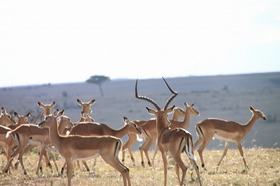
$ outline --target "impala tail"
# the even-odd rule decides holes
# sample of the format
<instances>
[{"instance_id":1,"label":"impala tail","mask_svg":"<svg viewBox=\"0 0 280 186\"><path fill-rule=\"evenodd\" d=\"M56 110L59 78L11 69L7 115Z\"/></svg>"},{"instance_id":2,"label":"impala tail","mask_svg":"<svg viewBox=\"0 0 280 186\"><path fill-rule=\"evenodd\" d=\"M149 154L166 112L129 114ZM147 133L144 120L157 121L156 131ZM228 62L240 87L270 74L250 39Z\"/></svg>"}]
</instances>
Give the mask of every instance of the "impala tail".
<instances>
[{"instance_id":1,"label":"impala tail","mask_svg":"<svg viewBox=\"0 0 280 186\"><path fill-rule=\"evenodd\" d=\"M194 154L193 142L192 137L193 136L187 135L185 136L186 142L185 147L185 151L188 157L193 160L196 160L196 158Z\"/></svg>"},{"instance_id":2,"label":"impala tail","mask_svg":"<svg viewBox=\"0 0 280 186\"><path fill-rule=\"evenodd\" d=\"M141 135L137 134L137 140L138 142L142 142L143 141L143 137Z\"/></svg>"},{"instance_id":3,"label":"impala tail","mask_svg":"<svg viewBox=\"0 0 280 186\"><path fill-rule=\"evenodd\" d=\"M13 137L14 138L13 134L11 133L14 131L8 131L6 134L6 138Z\"/></svg>"},{"instance_id":4,"label":"impala tail","mask_svg":"<svg viewBox=\"0 0 280 186\"><path fill-rule=\"evenodd\" d=\"M9 130L6 134L6 138L10 138L11 137L15 140L19 141L19 137L17 133L15 133L12 129L10 132Z\"/></svg>"}]
</instances>

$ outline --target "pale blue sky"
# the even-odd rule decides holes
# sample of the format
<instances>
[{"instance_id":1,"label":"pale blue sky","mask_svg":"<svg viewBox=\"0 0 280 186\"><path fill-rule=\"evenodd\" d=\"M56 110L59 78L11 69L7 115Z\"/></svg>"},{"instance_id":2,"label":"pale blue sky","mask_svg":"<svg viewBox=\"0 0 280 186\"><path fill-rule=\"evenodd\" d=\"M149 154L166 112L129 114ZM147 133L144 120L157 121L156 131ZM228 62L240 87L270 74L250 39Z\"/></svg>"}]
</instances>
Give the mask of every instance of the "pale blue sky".
<instances>
[{"instance_id":1,"label":"pale blue sky","mask_svg":"<svg viewBox=\"0 0 280 186\"><path fill-rule=\"evenodd\" d=\"M0 87L37 84L56 83L83 82L92 75L106 75L112 79L119 78L154 78L199 75L233 74L280 71L280 1L276 0L170 0L143 0L139 1L123 0L104 0L100 1L84 0L52 0L44 1L36 0L30 1L10 0L8 1L0 1Z\"/></svg>"}]
</instances>

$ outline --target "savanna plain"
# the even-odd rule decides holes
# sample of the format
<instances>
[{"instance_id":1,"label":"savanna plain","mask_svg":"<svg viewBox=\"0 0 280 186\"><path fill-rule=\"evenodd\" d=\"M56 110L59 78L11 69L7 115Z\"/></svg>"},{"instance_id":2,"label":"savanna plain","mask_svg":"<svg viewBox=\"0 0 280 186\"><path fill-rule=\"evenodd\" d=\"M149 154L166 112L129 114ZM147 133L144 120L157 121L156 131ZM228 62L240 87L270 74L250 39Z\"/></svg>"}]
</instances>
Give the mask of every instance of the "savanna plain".
<instances>
[{"instance_id":1,"label":"savanna plain","mask_svg":"<svg viewBox=\"0 0 280 186\"><path fill-rule=\"evenodd\" d=\"M273 73L219 76L184 77L172 78L166 78L169 84L179 93L172 103L183 108L184 102L195 104L201 115L191 118L190 130L195 141L197 138L194 127L197 122L210 117L214 117L232 120L245 124L251 116L249 109L250 105L261 110L267 117L266 121L258 120L247 135L243 142L244 152L249 169L245 169L242 159L235 144L231 145L226 157L222 162L219 169L215 168L222 155L224 143L217 140L212 141L207 147L203 154L207 170L202 170L198 155L195 151L201 175L202 185L280 185L280 72ZM66 114L74 121L79 121L81 107L75 101L78 98L84 101L95 99L96 103L92 107L91 116L98 122L107 124L116 129L123 126L123 115L132 120L137 119L149 119L153 117L147 113L145 106L153 107L147 103L134 98L134 88L135 80L113 80L103 84L104 96L100 96L100 91L96 85L85 83L53 84L0 88L0 107L4 107L10 113L15 111L20 114L31 113L32 118L40 114L41 110L37 106L38 101L46 103L56 102L55 108L64 109ZM38 161L38 154L36 149L23 155L28 175L24 175L20 166L16 169L11 168L11 174L0 174L0 185L67 185L66 175L59 176L52 162L53 172L43 164L43 173L36 175L35 171ZM75 168L74 176L72 180L72 185L122 185L122 179L119 173L107 164L99 156L95 168L93 159L88 161L92 173L87 172L83 166ZM125 164L130 170L131 185L163 185L163 165L160 154L158 152L153 166L142 167L138 148L141 142L137 142L132 149L136 162L134 167L127 152ZM138 86L139 94L147 96L153 99L162 107L170 95L161 78L140 80ZM184 185L198 185L197 177L186 156L182 154L184 162L189 165ZM169 159L167 185L179 185L171 159ZM58 153L54 151L59 170L65 161ZM5 167L6 159L4 154L0 154L0 168ZM32 121L38 123L40 118ZM124 136L123 143L128 139ZM153 147L150 151L152 157Z\"/></svg>"},{"instance_id":2,"label":"savanna plain","mask_svg":"<svg viewBox=\"0 0 280 186\"><path fill-rule=\"evenodd\" d=\"M222 150L206 150L204 155L207 168L207 170L200 170L201 175L202 185L234 185L238 186L249 185L267 185L276 186L280 185L280 149L276 148L272 149L262 148L252 148L248 149L244 149L249 168L249 170L245 169L241 158L237 150L229 150L228 154L221 164L218 170L216 170L216 165L222 154ZM18 167L18 171L13 169L11 174L0 174L0 185L7 185L52 186L67 185L67 179L66 175L59 176L53 165L53 172L43 164L43 173L38 176L35 173L35 169L37 165L38 154L34 152L29 152L24 157L24 161L29 175L24 176L21 167ZM102 185L106 186L123 184L120 174L107 164L99 157L95 168L93 168L94 160L87 161L91 169L91 173L88 173L83 166L79 168L76 165L74 176L72 180L72 185ZM163 185L163 166L160 154L158 153L153 166L142 167L140 163L140 155L138 152L134 152L136 163L135 167L128 157L126 160L125 165L129 167L130 169L131 184L139 186L144 185ZM179 185L171 159L169 160L167 185ZM185 185L199 185L196 179L197 177L194 170L188 169L185 181ZM56 162L60 169L65 160L56 153ZM186 164L190 164L186 156L182 155L183 158ZM6 161L2 155L1 160L2 164ZM197 163L200 163L198 159Z\"/></svg>"}]
</instances>

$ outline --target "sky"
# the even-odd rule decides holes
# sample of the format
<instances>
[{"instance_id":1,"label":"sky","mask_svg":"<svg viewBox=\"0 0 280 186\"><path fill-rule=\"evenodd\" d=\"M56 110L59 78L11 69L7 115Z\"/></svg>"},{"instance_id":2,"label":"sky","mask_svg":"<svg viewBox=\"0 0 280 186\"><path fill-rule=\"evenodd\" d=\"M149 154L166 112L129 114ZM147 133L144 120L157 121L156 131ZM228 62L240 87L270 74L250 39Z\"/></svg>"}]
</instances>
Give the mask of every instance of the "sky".
<instances>
[{"instance_id":1,"label":"sky","mask_svg":"<svg viewBox=\"0 0 280 186\"><path fill-rule=\"evenodd\" d=\"M105 75L112 79L125 78L138 79L169 77L255 73L280 71L280 0L143 0L139 1L127 0L50 0L46 1L34 0L10 0L8 1L0 1L0 87L21 86L38 84L83 82L93 75Z\"/></svg>"}]
</instances>

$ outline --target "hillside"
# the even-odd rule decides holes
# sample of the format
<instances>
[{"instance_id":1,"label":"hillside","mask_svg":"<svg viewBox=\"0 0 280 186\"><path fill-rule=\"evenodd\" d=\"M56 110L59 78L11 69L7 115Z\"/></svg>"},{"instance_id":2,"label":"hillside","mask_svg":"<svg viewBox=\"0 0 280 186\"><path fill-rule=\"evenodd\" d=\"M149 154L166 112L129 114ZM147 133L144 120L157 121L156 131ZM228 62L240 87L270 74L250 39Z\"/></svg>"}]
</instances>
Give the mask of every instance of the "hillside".
<instances>
[{"instance_id":1,"label":"hillside","mask_svg":"<svg viewBox=\"0 0 280 186\"><path fill-rule=\"evenodd\" d=\"M196 137L194 130L195 123L209 117L216 117L246 123L251 115L249 108L251 105L265 113L268 119L267 121L258 120L244 141L246 147L258 146L265 147L280 147L280 76L280 72L274 73L249 74L237 75L230 75L190 77L166 78L172 88L180 94L171 102L177 106L183 107L184 102L191 103L195 103L196 107L200 112L200 116L191 118L191 123L190 132ZM144 101L139 100L134 97L134 90L135 80L128 80L114 80L107 82L103 85L104 97L101 97L98 87L93 84L82 83L54 84L0 88L0 107L4 107L9 111L15 111L21 114L30 112L34 115L40 112L37 105L38 100L44 103L56 101L56 108L65 109L65 114L71 117L72 121L77 121L80 116L80 108L76 101L77 97L83 101L87 101L91 99L96 99L96 103L92 107L93 111L91 115L99 122L108 124L115 128L120 128L123 124L122 119L124 115L130 119L148 119L152 116L147 113L145 106L152 107L152 105ZM151 79L139 80L138 86L140 95L144 95L149 97L156 101L160 106L164 105L170 94L161 78L156 79ZM224 145L218 141L215 141L208 146L208 149L215 148L220 148Z\"/></svg>"}]
</instances>

